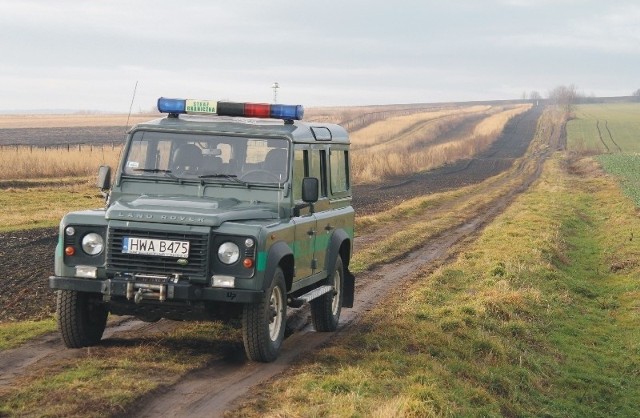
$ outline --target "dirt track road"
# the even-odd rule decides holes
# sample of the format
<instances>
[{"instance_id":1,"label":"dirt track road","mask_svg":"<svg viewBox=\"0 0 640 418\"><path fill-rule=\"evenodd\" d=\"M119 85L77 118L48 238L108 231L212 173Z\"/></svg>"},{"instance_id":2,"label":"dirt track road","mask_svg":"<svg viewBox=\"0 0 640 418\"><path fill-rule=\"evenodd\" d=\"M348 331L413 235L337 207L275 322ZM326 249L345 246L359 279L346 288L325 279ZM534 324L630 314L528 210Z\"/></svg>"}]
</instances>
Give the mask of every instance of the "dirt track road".
<instances>
[{"instance_id":1,"label":"dirt track road","mask_svg":"<svg viewBox=\"0 0 640 418\"><path fill-rule=\"evenodd\" d=\"M125 411L127 416L218 416L230 409L255 387L282 372L298 359L303 359L305 354L330 341L334 333L316 333L307 326L307 314L302 309L289 320L298 331L286 339L280 358L272 364L251 363L242 358L220 355L220 360L184 377L180 382L140 401L135 408ZM561 145L560 133L551 131L546 139L550 146L534 154L526 164L534 164L535 170L524 170L525 162L518 160L516 168L504 182L517 180L517 185L507 194L495 199L481 215L470 217L420 248L408 254L401 260L378 267L358 277L354 309L344 310L338 334L348 332L351 327L357 326L358 318L400 286L415 277L415 273L442 263L456 251L456 246L476 234L498 214L502 212L519 193L527 189L540 173L544 160ZM542 111L535 108L510 125L508 133L492 154L485 154L478 159L460 165L458 171L440 172L444 179L436 189L415 186L430 181L428 172L396 186L364 192L361 196L391 192L394 199L402 200L409 197L459 186L452 178L457 178L457 172L464 183L480 181L490 170L479 170L483 175L477 175L475 170L493 158L493 162L487 165L497 168L501 165L495 161L509 159L509 167L519 155L504 158L499 156L502 149L521 147L521 156L535 133L536 121ZM0 386L7 385L18 376L64 358L85 356L85 350L65 350L56 335L45 337L29 346L4 352L0 362ZM153 333L172 328L176 324L169 321L148 324L132 319L125 319L109 327L106 338L113 338L133 330L138 333ZM36 243L27 241L24 246L18 245L15 257L19 257L19 248L31 248L38 243L50 249L55 240L55 235L49 240L44 236ZM375 208L379 201L373 199L360 202L363 208ZM367 236L356 239L356 247L364 244ZM36 278L42 282L45 273ZM408 188L413 192L404 192Z\"/></svg>"},{"instance_id":2,"label":"dirt track road","mask_svg":"<svg viewBox=\"0 0 640 418\"><path fill-rule=\"evenodd\" d=\"M274 364L243 363L232 365L222 361L187 377L161 396L153 396L132 416L141 417L152 417L160 414L169 416L216 417L237 406L251 389L277 376L297 360L304 360L304 354L328 342L335 334L316 333L307 325L285 341L281 357ZM343 311L339 333L349 332L350 327L357 326L358 318L394 292L416 278L422 271L433 269L455 253L458 246L471 237L479 233L483 226L504 210L517 195L527 189L540 175L543 163L550 154L561 146L560 132L550 132L549 147L532 155L533 170L525 170L525 164L522 160L511 175L497 182L503 184L517 178L517 185L506 194L492 201L487 210L476 216L468 218L424 246L406 255L401 260L380 266L358 278L354 308ZM537 117L526 128L517 132L531 136L521 142L528 144L535 133ZM364 242L369 237L361 237L356 240L356 248ZM518 137L514 129L513 138Z\"/></svg>"},{"instance_id":3,"label":"dirt track road","mask_svg":"<svg viewBox=\"0 0 640 418\"><path fill-rule=\"evenodd\" d=\"M189 376L170 389L168 393L151 398L145 406L133 416L142 417L170 416L211 417L221 416L254 387L276 376L305 354L328 342L334 337L335 333L316 333L309 324L285 340L281 355L276 362L269 364L246 362L239 364L230 364L225 361L215 363L203 370ZM386 298L393 291L413 277L416 273L429 266L444 261L460 242L473 234L503 209L508 204L506 200L479 216L452 230L420 249L409 254L401 261L384 265L357 279L356 298L353 309L343 310L339 332L347 332L351 326L357 326L358 318Z\"/></svg>"}]
</instances>

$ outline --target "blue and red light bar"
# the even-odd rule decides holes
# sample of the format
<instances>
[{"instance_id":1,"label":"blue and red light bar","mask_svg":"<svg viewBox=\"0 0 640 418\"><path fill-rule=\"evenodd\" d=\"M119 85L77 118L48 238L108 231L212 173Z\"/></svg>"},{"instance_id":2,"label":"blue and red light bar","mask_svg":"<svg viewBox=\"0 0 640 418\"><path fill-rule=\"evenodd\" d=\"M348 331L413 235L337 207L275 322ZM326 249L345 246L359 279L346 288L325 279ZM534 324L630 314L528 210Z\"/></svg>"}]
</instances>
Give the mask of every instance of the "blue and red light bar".
<instances>
[{"instance_id":1,"label":"blue and red light bar","mask_svg":"<svg viewBox=\"0 0 640 418\"><path fill-rule=\"evenodd\" d=\"M266 103L243 103L220 101L184 99L175 99L160 97L157 104L158 109L161 113L178 114L206 114L204 115L216 114L220 116L227 116L280 119L287 120L302 120L304 113L303 105L264 104Z\"/></svg>"}]
</instances>

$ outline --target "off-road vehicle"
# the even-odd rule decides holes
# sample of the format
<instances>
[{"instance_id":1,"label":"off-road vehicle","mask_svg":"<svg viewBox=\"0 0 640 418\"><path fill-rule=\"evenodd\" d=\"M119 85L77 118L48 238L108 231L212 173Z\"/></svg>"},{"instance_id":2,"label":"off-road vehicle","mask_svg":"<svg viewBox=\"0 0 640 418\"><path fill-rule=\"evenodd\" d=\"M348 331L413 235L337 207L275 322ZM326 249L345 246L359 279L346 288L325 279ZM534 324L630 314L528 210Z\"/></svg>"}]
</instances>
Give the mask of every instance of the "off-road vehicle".
<instances>
[{"instance_id":1,"label":"off-road vehicle","mask_svg":"<svg viewBox=\"0 0 640 418\"><path fill-rule=\"evenodd\" d=\"M75 348L99 344L109 315L133 315L148 322L164 318L179 320L228 319L242 325L245 350L249 359L266 362L276 359L284 338L287 306L298 307L309 301L312 321L317 331L336 331L342 307L353 307L355 279L348 269L353 250L354 212L352 206L348 133L339 125L301 122L304 110L300 105L259 104L159 98L158 110L168 116L130 128L115 176L107 165L99 168L98 186L106 197L105 208L68 213L61 221L55 257L55 276L49 277L50 287L57 290L57 311L59 328L66 347Z\"/></svg>"}]
</instances>

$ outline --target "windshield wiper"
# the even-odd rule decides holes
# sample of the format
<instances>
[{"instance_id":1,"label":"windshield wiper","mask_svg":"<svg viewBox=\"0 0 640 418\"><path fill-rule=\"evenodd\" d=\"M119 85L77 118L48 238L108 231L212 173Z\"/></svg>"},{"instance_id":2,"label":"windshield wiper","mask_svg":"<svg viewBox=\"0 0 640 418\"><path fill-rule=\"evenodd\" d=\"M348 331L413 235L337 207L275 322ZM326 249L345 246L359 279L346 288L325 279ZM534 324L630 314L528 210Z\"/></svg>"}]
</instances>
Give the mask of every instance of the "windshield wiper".
<instances>
[{"instance_id":1,"label":"windshield wiper","mask_svg":"<svg viewBox=\"0 0 640 418\"><path fill-rule=\"evenodd\" d=\"M197 177L202 178L237 178L237 176L236 175L220 173L219 174L215 173L211 174L206 174L200 175Z\"/></svg>"},{"instance_id":2,"label":"windshield wiper","mask_svg":"<svg viewBox=\"0 0 640 418\"><path fill-rule=\"evenodd\" d=\"M217 173L213 173L211 174L204 174L197 177L201 179L212 178L223 178L235 181L236 182L245 185L247 183L237 178L238 176L233 174Z\"/></svg>"},{"instance_id":3,"label":"windshield wiper","mask_svg":"<svg viewBox=\"0 0 640 418\"><path fill-rule=\"evenodd\" d=\"M162 173L172 178L176 179L178 178L174 175L173 175L171 170L160 169L156 168L134 168L133 171L143 172L154 173Z\"/></svg>"}]
</instances>

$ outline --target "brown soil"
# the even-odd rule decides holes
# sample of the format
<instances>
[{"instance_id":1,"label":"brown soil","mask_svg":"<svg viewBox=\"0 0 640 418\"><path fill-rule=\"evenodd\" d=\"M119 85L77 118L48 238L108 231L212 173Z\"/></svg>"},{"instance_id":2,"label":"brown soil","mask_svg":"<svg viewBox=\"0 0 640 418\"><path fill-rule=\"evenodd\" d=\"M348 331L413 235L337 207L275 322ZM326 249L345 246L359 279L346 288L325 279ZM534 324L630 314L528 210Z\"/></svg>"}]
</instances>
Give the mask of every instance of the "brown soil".
<instances>
[{"instance_id":1,"label":"brown soil","mask_svg":"<svg viewBox=\"0 0 640 418\"><path fill-rule=\"evenodd\" d=\"M55 303L53 294L48 285L48 277L53 274L54 252L57 239L57 229L48 228L4 233L0 233L0 242L4 243L0 249L0 270L2 274L0 278L0 322L31 319L39 319L50 316L55 309Z\"/></svg>"},{"instance_id":2,"label":"brown soil","mask_svg":"<svg viewBox=\"0 0 640 418\"><path fill-rule=\"evenodd\" d=\"M95 145L112 144L123 144L126 130L124 126L92 126L88 127L61 127L39 128L12 128L0 129L0 146L20 145L47 146L64 146L76 144L91 144Z\"/></svg>"}]
</instances>

